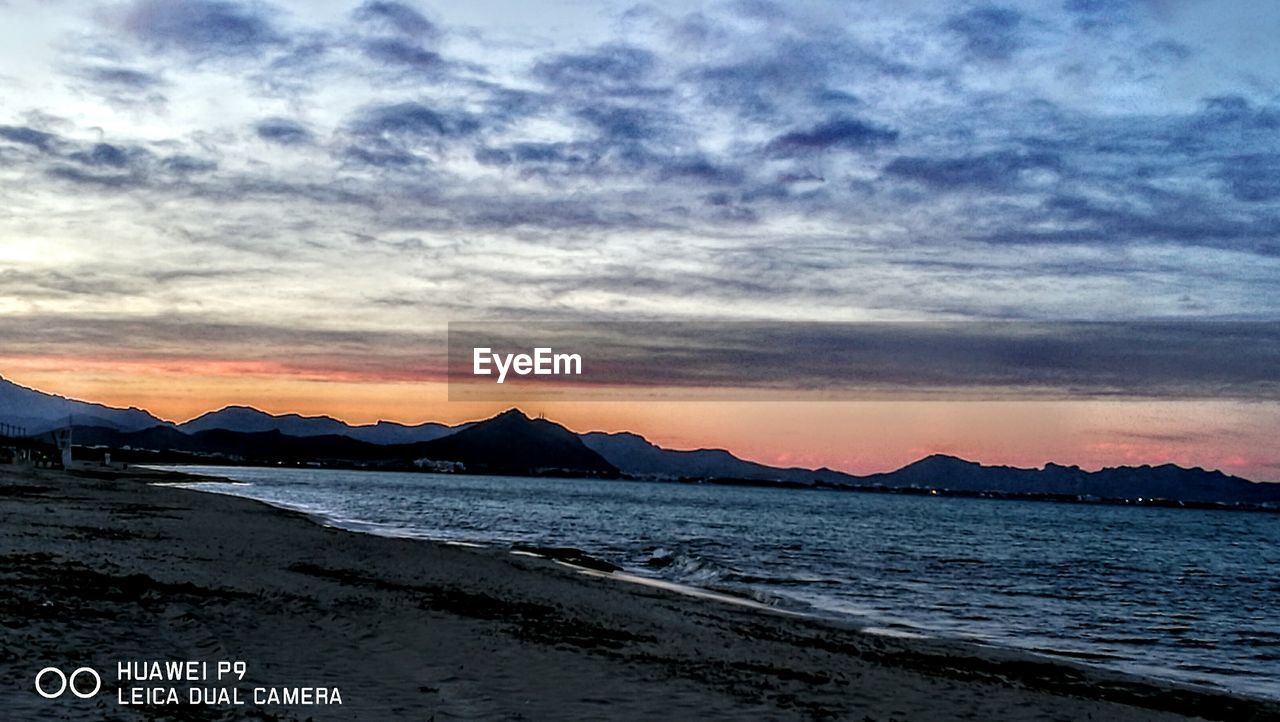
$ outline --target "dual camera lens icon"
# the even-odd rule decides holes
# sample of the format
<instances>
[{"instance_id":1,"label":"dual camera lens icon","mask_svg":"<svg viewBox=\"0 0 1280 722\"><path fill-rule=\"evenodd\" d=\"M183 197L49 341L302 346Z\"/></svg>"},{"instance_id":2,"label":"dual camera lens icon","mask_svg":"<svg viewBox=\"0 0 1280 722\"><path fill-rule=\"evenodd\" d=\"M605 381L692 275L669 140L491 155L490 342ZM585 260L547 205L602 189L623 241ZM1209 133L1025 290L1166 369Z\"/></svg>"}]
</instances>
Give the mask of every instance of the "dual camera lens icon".
<instances>
[{"instance_id":1,"label":"dual camera lens icon","mask_svg":"<svg viewBox=\"0 0 1280 722\"><path fill-rule=\"evenodd\" d=\"M102 682L98 672L88 667L82 667L75 669L69 676L56 667L46 667L37 674L35 680L35 690L43 697L47 699L55 699L60 697L68 691L75 696L82 699L88 699L96 695L100 690ZM89 691L83 691L89 687L91 682L93 688Z\"/></svg>"}]
</instances>

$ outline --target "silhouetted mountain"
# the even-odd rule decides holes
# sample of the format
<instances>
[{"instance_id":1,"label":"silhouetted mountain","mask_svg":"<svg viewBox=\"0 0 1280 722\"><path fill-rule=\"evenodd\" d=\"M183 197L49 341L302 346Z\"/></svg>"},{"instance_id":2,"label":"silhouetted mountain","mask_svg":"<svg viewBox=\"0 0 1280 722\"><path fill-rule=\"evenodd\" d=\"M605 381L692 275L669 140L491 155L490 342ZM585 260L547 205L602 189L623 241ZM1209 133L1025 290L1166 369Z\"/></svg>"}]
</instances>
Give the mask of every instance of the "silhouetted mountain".
<instances>
[{"instance_id":1,"label":"silhouetted mountain","mask_svg":"<svg viewBox=\"0 0 1280 722\"><path fill-rule=\"evenodd\" d=\"M430 422L413 426L383 421L370 425L354 426L328 416L303 416L296 414L274 415L251 407L241 406L229 406L217 411L210 412L179 425L181 430L191 433L218 429L248 433L278 431L284 434L301 437L339 435L375 444L405 444L433 440L452 433L457 429L442 424Z\"/></svg>"},{"instance_id":2,"label":"silhouetted mountain","mask_svg":"<svg viewBox=\"0 0 1280 722\"><path fill-rule=\"evenodd\" d=\"M572 473L613 474L618 470L598 454L587 447L577 435L560 425L541 419L531 419L515 408L490 419L476 423L465 429L440 439L411 446L417 456L437 461L451 461L464 463L468 471L487 471L495 473L549 473L557 471Z\"/></svg>"},{"instance_id":3,"label":"silhouetted mountain","mask_svg":"<svg viewBox=\"0 0 1280 722\"><path fill-rule=\"evenodd\" d=\"M723 450L676 451L660 448L638 434L594 432L582 435L584 443L626 474L639 477L682 479L772 481L842 488L884 488L902 490L933 490L981 494L1059 496L1103 500L1149 499L1203 503L1280 503L1280 484L1257 483L1202 468L1187 469L1173 465L1107 468L1096 472L1050 463L1043 469L1028 469L1003 466L987 466L946 455L931 455L895 471L860 477L827 469L779 468L742 460Z\"/></svg>"},{"instance_id":4,"label":"silhouetted mountain","mask_svg":"<svg viewBox=\"0 0 1280 722\"><path fill-rule=\"evenodd\" d=\"M142 452L159 452L163 459L186 455L225 461L264 462L327 462L407 466L420 459L462 462L467 471L506 474L543 474L556 472L612 476L617 470L583 444L577 436L560 425L548 421L530 419L514 409L438 440L396 445L371 444L342 435L292 436L276 430L247 432L213 428L191 434L167 426L131 432L102 427L75 427L74 442L79 447L102 447L130 452L129 458L150 458Z\"/></svg>"},{"instance_id":5,"label":"silhouetted mountain","mask_svg":"<svg viewBox=\"0 0 1280 722\"><path fill-rule=\"evenodd\" d=\"M722 449L672 450L661 448L640 435L628 432L609 433L592 432L580 435L585 444L622 472L633 476L672 479L690 478L717 479L769 480L811 484L819 480L834 483L853 481L856 477L826 469L816 470L773 467L741 459Z\"/></svg>"},{"instance_id":6,"label":"silhouetted mountain","mask_svg":"<svg viewBox=\"0 0 1280 722\"><path fill-rule=\"evenodd\" d=\"M131 431L169 423L137 408L120 409L46 393L25 387L0 377L0 422L26 427L30 433L37 433L67 425L68 416L77 424L89 424Z\"/></svg>"},{"instance_id":7,"label":"silhouetted mountain","mask_svg":"<svg viewBox=\"0 0 1280 722\"><path fill-rule=\"evenodd\" d=\"M408 425L386 421L379 421L371 425L352 426L342 434L353 438L378 445L406 444L429 441L444 437L466 428L471 424L451 426L435 422L428 422L416 425Z\"/></svg>"},{"instance_id":8,"label":"silhouetted mountain","mask_svg":"<svg viewBox=\"0 0 1280 722\"><path fill-rule=\"evenodd\" d=\"M80 447L104 447L117 450L168 452L218 456L225 460L290 461L330 460L341 461L369 461L395 457L386 452L387 447L363 442L338 435L298 437L284 434L276 430L249 433L219 429L215 429L189 434L170 427L161 427L129 432L103 427L86 427L74 426L73 443Z\"/></svg>"},{"instance_id":9,"label":"silhouetted mountain","mask_svg":"<svg viewBox=\"0 0 1280 722\"><path fill-rule=\"evenodd\" d=\"M508 474L568 474L613 475L620 471L631 476L738 483L780 483L854 489L874 489L1110 500L1166 500L1172 502L1280 505L1280 484L1257 483L1215 471L1171 465L1105 468L1096 472L1050 463L1042 469L988 466L946 455L932 455L892 472L859 477L826 469L777 468L740 459L721 449L682 451L662 449L634 433L591 433L580 436L553 422L529 418L515 408L485 421L454 427L431 423L413 427L390 423L355 428L329 417L274 416L248 407L229 407L176 427L138 409L117 409L37 392L0 379L0 421L60 426L67 414L75 414L77 447L97 446L125 451L135 458L181 460L209 458L222 461L356 464L381 468L408 468L416 460L462 462L468 472ZM394 443L401 439L446 432L447 436L411 443ZM359 438L360 434L378 439L377 444Z\"/></svg>"},{"instance_id":10,"label":"silhouetted mountain","mask_svg":"<svg viewBox=\"0 0 1280 722\"><path fill-rule=\"evenodd\" d=\"M169 426L155 426L148 429L129 431L99 426L82 426L78 424L72 427L73 443L77 446L100 446L112 449L143 449L159 451L171 451L190 452L201 450L195 438Z\"/></svg>"},{"instance_id":11,"label":"silhouetted mountain","mask_svg":"<svg viewBox=\"0 0 1280 722\"><path fill-rule=\"evenodd\" d=\"M932 455L893 472L857 477L857 484L898 488L936 489L949 491L1012 494L1062 495L1108 500L1154 499L1187 502L1252 503L1280 502L1280 484L1257 483L1215 471L1171 465L1105 468L1096 472L1089 472L1076 467L1049 463L1042 470L1002 466L987 466L946 455Z\"/></svg>"}]
</instances>

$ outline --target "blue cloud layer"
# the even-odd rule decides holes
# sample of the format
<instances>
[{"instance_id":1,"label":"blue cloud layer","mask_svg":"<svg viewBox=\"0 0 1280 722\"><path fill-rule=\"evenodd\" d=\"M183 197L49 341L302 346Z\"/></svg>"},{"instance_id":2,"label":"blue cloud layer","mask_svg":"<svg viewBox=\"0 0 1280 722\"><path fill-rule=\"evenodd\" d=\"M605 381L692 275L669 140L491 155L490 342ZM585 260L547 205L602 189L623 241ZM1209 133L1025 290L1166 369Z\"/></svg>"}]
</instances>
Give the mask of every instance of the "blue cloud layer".
<instances>
[{"instance_id":1,"label":"blue cloud layer","mask_svg":"<svg viewBox=\"0 0 1280 722\"><path fill-rule=\"evenodd\" d=\"M218 252L268 263L278 276L316 284L296 318L318 305L339 322L359 327L389 317L523 314L1007 318L1153 316L1275 317L1280 311L1280 67L1245 62L1238 46L1187 31L1178 14L1194 11L1145 3L941 4L908 12L898 4L709 3L693 9L667 4L612 8L608 23L578 25L553 17L544 26L452 23L446 10L409 2L358 2L326 16L299 5L231 0L135 0L83 18L55 49L48 71L76 100L58 105L39 90L16 88L0 113L0 150L13 217L68 241L103 288L140 289L132 307L206 303L202 293L263 294L256 270L195 281L178 272ZM103 264L94 235L57 210L66 198L112 205L116 248L156 258L159 281L123 264ZM32 279L9 276L0 289L20 295ZM355 263L365 275L348 281L340 273Z\"/></svg>"}]
</instances>

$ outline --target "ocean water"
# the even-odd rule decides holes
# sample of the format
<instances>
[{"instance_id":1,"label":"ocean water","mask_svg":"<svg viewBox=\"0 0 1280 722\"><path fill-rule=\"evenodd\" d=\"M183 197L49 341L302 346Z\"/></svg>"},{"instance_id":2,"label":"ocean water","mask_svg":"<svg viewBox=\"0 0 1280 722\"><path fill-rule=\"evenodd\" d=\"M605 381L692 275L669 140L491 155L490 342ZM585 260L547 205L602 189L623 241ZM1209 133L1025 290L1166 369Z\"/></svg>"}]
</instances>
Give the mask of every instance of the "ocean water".
<instances>
[{"instance_id":1,"label":"ocean water","mask_svg":"<svg viewBox=\"0 0 1280 722\"><path fill-rule=\"evenodd\" d=\"M1015 501L576 479L524 478L319 470L187 466L174 468L233 479L235 484L198 484L204 490L243 496L313 513L338 526L371 533L498 545L517 543L575 547L636 574L747 597L787 610L854 619L865 625L903 633L968 639L1066 657L1110 668L1280 699L1280 514L1060 504Z\"/></svg>"}]
</instances>

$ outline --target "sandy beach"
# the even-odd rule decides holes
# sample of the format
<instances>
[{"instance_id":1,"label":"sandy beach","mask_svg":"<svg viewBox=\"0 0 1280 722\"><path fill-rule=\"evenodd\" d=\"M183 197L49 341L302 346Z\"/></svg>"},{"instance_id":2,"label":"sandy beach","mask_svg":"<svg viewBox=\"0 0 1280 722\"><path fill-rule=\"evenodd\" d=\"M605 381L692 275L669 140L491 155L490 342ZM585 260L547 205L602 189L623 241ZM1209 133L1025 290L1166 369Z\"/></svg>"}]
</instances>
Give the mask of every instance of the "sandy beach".
<instances>
[{"instance_id":1,"label":"sandy beach","mask_svg":"<svg viewBox=\"0 0 1280 722\"><path fill-rule=\"evenodd\" d=\"M525 554L365 535L324 527L304 516L251 501L146 483L176 479L156 472L80 474L0 467L0 571L4 587L0 656L4 682L0 705L6 719L496 719L551 720L579 719L1122 720L1280 719L1280 705L1157 682L960 642L889 637L834 623L639 585ZM247 671L235 684L248 690L338 689L342 705L229 704L192 706L120 704L123 684L116 677L121 662L239 660ZM45 667L101 669L102 690L89 698L44 699L32 688L37 671Z\"/></svg>"}]
</instances>

